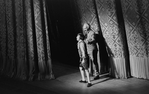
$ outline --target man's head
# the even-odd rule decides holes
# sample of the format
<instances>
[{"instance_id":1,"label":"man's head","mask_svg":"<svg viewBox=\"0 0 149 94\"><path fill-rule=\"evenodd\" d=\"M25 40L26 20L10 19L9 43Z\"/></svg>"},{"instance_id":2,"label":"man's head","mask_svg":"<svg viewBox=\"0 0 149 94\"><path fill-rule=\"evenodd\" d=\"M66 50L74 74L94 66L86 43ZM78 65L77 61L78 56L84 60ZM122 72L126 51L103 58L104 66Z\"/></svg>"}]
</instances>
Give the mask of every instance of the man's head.
<instances>
[{"instance_id":1,"label":"man's head","mask_svg":"<svg viewBox=\"0 0 149 94\"><path fill-rule=\"evenodd\" d=\"M90 27L91 26L87 23L84 23L83 28L84 31L87 31Z\"/></svg>"}]
</instances>

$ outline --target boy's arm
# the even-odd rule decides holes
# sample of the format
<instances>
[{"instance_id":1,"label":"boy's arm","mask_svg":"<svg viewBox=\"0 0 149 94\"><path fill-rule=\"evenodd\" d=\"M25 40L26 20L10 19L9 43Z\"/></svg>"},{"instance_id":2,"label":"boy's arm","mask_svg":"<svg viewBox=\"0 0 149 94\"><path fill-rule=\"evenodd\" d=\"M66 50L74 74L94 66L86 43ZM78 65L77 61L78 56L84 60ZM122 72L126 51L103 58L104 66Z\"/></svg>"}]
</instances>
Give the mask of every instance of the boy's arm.
<instances>
[{"instance_id":1,"label":"boy's arm","mask_svg":"<svg viewBox=\"0 0 149 94\"><path fill-rule=\"evenodd\" d=\"M80 43L80 49L82 53L82 58L86 57L85 54L85 44L84 43Z\"/></svg>"}]
</instances>

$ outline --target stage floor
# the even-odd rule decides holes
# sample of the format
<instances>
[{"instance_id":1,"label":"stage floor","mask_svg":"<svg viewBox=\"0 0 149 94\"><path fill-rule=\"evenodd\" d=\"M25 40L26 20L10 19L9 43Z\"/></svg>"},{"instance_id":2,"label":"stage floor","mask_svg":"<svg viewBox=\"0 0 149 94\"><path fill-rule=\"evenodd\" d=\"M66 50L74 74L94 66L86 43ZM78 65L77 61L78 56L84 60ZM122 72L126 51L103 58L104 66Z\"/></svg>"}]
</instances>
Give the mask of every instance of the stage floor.
<instances>
[{"instance_id":1,"label":"stage floor","mask_svg":"<svg viewBox=\"0 0 149 94\"><path fill-rule=\"evenodd\" d=\"M86 86L86 84L79 83L80 77L81 79L80 74L78 68L73 66L58 63L54 63L56 64L53 64L53 71L56 78L54 80L36 81L17 81L10 79L5 79L2 77L0 77L0 94L149 94L149 80L139 79L135 78L123 79L113 79L103 75L99 80L92 80L92 82L93 86L89 87Z\"/></svg>"}]
</instances>

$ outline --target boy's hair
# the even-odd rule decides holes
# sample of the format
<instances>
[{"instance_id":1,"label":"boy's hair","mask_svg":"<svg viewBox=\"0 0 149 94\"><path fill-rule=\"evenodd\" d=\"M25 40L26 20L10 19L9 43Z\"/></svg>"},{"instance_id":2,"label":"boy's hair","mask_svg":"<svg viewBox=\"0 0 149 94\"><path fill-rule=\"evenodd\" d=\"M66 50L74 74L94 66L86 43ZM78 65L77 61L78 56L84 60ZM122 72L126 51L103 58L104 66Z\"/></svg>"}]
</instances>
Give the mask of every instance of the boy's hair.
<instances>
[{"instance_id":1,"label":"boy's hair","mask_svg":"<svg viewBox=\"0 0 149 94\"><path fill-rule=\"evenodd\" d=\"M84 36L82 33L78 33L77 37L78 36L80 36L80 39L83 40L84 40L85 37Z\"/></svg>"}]
</instances>

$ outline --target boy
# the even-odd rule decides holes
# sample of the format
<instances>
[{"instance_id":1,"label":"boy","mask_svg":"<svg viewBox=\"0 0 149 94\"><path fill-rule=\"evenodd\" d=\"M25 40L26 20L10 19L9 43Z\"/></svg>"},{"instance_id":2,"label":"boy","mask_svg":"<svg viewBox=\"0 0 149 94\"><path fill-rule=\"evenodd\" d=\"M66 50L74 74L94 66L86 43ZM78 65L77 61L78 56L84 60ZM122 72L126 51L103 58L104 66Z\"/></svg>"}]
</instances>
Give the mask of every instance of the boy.
<instances>
[{"instance_id":1,"label":"boy","mask_svg":"<svg viewBox=\"0 0 149 94\"><path fill-rule=\"evenodd\" d=\"M88 68L89 70L89 62L88 58L89 60L87 53L86 45L84 41L84 35L81 33L79 33L76 38L78 42L77 44L78 48L78 52L80 57L80 63L79 67L82 79L83 80L81 80L78 82L85 83L86 83L85 77L85 73L86 73L87 79L87 87L93 86L92 85L90 81L89 72Z\"/></svg>"}]
</instances>

